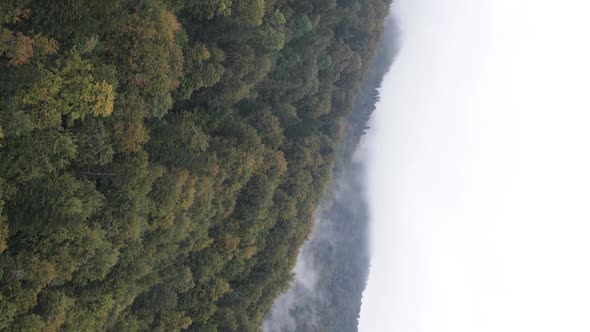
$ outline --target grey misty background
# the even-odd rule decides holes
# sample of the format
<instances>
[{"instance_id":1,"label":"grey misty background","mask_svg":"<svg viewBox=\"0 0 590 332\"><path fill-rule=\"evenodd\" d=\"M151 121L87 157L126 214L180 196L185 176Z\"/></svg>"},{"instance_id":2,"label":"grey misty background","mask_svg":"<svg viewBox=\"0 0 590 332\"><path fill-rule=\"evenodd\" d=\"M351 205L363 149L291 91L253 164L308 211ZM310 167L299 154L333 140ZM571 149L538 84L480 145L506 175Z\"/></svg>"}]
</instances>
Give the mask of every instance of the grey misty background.
<instances>
[{"instance_id":1,"label":"grey misty background","mask_svg":"<svg viewBox=\"0 0 590 332\"><path fill-rule=\"evenodd\" d=\"M379 100L379 90L384 76L388 71L399 48L399 30L392 14L386 21L378 51L368 72L360 88L353 111L348 118L344 135L333 171L333 179L316 213L316 222L313 232L301 249L294 272L294 279L290 288L276 300L263 325L264 332L326 331L345 332L358 330L358 321L363 293L368 277L370 263L369 244L369 212L365 189L366 184L365 163L358 148L362 137L368 128L367 124Z\"/></svg>"}]
</instances>

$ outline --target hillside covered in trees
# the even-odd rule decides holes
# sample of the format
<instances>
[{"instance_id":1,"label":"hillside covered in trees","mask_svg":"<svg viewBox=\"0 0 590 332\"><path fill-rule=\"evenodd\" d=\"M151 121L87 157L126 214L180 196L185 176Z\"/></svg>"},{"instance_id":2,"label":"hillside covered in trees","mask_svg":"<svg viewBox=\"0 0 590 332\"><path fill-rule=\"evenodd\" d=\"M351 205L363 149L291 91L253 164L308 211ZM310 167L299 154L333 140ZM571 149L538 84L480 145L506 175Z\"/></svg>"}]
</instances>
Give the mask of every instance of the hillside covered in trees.
<instances>
[{"instance_id":1,"label":"hillside covered in trees","mask_svg":"<svg viewBox=\"0 0 590 332\"><path fill-rule=\"evenodd\" d=\"M0 331L257 331L276 297L288 288L299 249L311 231L314 212L329 182L346 121L377 46L390 0L1 0L0 5Z\"/></svg>"},{"instance_id":2,"label":"hillside covered in trees","mask_svg":"<svg viewBox=\"0 0 590 332\"><path fill-rule=\"evenodd\" d=\"M388 71L398 50L398 31L395 19L389 18L386 24L377 53L360 88L353 111L347 118L344 134L339 146L332 179L316 213L314 229L310 237L302 247L295 270L296 276L291 288L278 298L264 322L265 331L270 332L320 331L325 332L358 332L358 320L360 312L362 295L367 283L370 262L369 243L370 216L366 194L366 177L363 151L358 151L361 139L368 128L368 122L379 101L379 90L384 76Z\"/></svg>"}]
</instances>

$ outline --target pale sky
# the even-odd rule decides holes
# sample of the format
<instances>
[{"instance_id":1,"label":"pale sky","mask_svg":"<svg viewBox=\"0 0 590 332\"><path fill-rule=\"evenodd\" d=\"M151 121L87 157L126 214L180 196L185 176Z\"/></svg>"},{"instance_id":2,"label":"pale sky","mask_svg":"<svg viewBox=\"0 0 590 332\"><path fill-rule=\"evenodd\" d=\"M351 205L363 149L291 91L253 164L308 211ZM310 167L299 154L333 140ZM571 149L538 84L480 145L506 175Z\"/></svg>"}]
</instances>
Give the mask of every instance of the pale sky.
<instances>
[{"instance_id":1,"label":"pale sky","mask_svg":"<svg viewBox=\"0 0 590 332\"><path fill-rule=\"evenodd\" d=\"M373 116L370 132L365 142L369 157L369 197L371 208L372 260L370 276L363 298L359 331L367 332L589 332L590 326L590 3L583 0L397 0L392 9L399 21L403 38L401 51L381 90L381 102Z\"/></svg>"}]
</instances>

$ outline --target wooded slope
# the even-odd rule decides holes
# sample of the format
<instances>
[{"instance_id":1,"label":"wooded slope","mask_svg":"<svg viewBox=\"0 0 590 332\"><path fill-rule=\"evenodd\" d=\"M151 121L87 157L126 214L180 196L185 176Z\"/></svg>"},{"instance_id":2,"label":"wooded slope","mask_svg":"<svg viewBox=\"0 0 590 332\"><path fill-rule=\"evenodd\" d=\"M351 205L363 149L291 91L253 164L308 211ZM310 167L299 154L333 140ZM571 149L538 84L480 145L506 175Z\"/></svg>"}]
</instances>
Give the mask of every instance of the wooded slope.
<instances>
[{"instance_id":1,"label":"wooded slope","mask_svg":"<svg viewBox=\"0 0 590 332\"><path fill-rule=\"evenodd\" d=\"M0 260L0 329L11 331L144 331L256 331L276 296L288 287L297 252L310 231L313 213L330 177L336 149L360 83L374 52L388 11L389 0L99 0L4 0L0 2Z\"/></svg>"},{"instance_id":2,"label":"wooded slope","mask_svg":"<svg viewBox=\"0 0 590 332\"><path fill-rule=\"evenodd\" d=\"M339 144L332 180L329 185L317 211L313 231L309 238L302 247L295 270L297 274L290 289L276 300L264 323L265 331L274 332L316 331L329 332L358 332L358 321L361 309L362 295L368 279L370 263L369 243L370 219L367 185L366 163L363 159L367 151L358 151L361 139L368 129L370 119L380 100L379 89L397 53L399 37L396 22L392 18L387 20L378 50L362 83L352 112L347 116L344 134Z\"/></svg>"}]
</instances>

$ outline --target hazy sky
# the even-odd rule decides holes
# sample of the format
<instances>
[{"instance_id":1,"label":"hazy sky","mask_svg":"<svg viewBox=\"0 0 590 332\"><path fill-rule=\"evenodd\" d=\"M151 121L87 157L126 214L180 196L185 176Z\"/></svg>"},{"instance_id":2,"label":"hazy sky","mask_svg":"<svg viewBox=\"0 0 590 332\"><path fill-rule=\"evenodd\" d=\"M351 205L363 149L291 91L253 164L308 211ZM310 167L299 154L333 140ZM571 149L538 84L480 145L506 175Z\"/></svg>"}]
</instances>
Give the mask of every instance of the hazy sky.
<instances>
[{"instance_id":1,"label":"hazy sky","mask_svg":"<svg viewBox=\"0 0 590 332\"><path fill-rule=\"evenodd\" d=\"M397 0L393 10L399 20L403 36L402 49L381 90L382 100L373 118L366 144L369 156L369 192L372 215L372 268L362 305L360 332L554 332L590 332L590 18L590 3L582 0Z\"/></svg>"}]
</instances>

